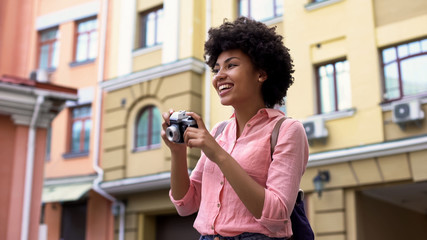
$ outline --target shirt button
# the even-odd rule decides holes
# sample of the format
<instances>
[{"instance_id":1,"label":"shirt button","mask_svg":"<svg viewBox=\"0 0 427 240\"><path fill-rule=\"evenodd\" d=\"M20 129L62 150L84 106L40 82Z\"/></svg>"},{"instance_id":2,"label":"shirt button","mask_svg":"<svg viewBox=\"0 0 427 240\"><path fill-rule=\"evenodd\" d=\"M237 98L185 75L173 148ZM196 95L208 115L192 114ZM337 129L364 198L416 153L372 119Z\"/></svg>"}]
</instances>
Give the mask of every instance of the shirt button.
<instances>
[{"instance_id":1,"label":"shirt button","mask_svg":"<svg viewBox=\"0 0 427 240\"><path fill-rule=\"evenodd\" d=\"M212 231L214 228L213 224L211 227Z\"/></svg>"},{"instance_id":2,"label":"shirt button","mask_svg":"<svg viewBox=\"0 0 427 240\"><path fill-rule=\"evenodd\" d=\"M218 209L219 208L221 204L219 202L217 205Z\"/></svg>"},{"instance_id":3,"label":"shirt button","mask_svg":"<svg viewBox=\"0 0 427 240\"><path fill-rule=\"evenodd\" d=\"M251 124L247 124L248 127L251 127Z\"/></svg>"},{"instance_id":4,"label":"shirt button","mask_svg":"<svg viewBox=\"0 0 427 240\"><path fill-rule=\"evenodd\" d=\"M221 180L220 185L223 185L225 183L222 181Z\"/></svg>"}]
</instances>

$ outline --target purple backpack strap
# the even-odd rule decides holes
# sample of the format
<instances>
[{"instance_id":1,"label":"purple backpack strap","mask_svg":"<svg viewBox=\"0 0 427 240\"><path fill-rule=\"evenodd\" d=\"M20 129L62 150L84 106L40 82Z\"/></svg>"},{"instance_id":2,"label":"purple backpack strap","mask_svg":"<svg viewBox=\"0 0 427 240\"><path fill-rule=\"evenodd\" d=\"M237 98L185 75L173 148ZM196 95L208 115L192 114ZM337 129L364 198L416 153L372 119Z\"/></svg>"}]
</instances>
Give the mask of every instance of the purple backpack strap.
<instances>
[{"instance_id":1,"label":"purple backpack strap","mask_svg":"<svg viewBox=\"0 0 427 240\"><path fill-rule=\"evenodd\" d=\"M224 121L220 123L214 135L215 140L219 135L220 134L221 134L228 123L230 121L226 120L228 121Z\"/></svg>"},{"instance_id":2,"label":"purple backpack strap","mask_svg":"<svg viewBox=\"0 0 427 240\"><path fill-rule=\"evenodd\" d=\"M279 132L281 125L286 119L286 117L284 117L277 121L273 129L270 139L270 144L271 152L270 150L271 155L271 159L274 159L272 158L275 147L277 143Z\"/></svg>"}]
</instances>

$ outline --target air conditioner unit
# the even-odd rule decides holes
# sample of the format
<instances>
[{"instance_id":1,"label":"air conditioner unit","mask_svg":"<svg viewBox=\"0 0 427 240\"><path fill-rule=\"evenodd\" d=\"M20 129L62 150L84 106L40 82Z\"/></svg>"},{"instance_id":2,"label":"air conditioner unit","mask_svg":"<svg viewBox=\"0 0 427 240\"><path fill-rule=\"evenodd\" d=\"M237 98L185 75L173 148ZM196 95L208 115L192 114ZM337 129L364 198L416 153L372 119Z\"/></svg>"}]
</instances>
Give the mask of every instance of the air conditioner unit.
<instances>
[{"instance_id":1,"label":"air conditioner unit","mask_svg":"<svg viewBox=\"0 0 427 240\"><path fill-rule=\"evenodd\" d=\"M32 71L30 74L30 79L40 82L46 83L49 82L49 74L47 70L45 69L39 69Z\"/></svg>"},{"instance_id":2,"label":"air conditioner unit","mask_svg":"<svg viewBox=\"0 0 427 240\"><path fill-rule=\"evenodd\" d=\"M302 122L308 139L309 141L316 140L325 140L328 136L328 131L325 126L325 122L323 118L319 116L317 116L306 120Z\"/></svg>"},{"instance_id":3,"label":"air conditioner unit","mask_svg":"<svg viewBox=\"0 0 427 240\"><path fill-rule=\"evenodd\" d=\"M418 125L420 125L425 116L423 110L422 111L420 100L416 99L417 100L405 101L398 101L394 102L391 104L392 108L392 121L395 123L399 124L399 125L403 130L405 127L407 122L408 123L413 122L417 124Z\"/></svg>"}]
</instances>

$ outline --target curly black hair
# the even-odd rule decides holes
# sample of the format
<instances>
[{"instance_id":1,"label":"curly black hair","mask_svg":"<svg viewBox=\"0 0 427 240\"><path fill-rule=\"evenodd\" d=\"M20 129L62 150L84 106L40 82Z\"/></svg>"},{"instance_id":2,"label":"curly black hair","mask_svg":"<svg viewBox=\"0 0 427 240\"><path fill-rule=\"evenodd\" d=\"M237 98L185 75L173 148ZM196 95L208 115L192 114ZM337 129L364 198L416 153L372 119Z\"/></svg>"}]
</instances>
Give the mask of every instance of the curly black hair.
<instances>
[{"instance_id":1,"label":"curly black hair","mask_svg":"<svg viewBox=\"0 0 427 240\"><path fill-rule=\"evenodd\" d=\"M213 70L218 57L223 51L238 49L247 54L256 68L265 71L267 75L267 79L262 86L262 93L265 104L268 108L272 108L276 104L284 104L283 99L286 96L288 88L293 84L294 80L292 73L294 73L293 64L288 48L284 46L282 41L283 37L275 32L275 27L270 28L264 24L246 17L239 17L233 22L224 21L222 25L216 28L212 28L208 31L209 37L205 44L205 49L204 58L207 65Z\"/></svg>"}]
</instances>

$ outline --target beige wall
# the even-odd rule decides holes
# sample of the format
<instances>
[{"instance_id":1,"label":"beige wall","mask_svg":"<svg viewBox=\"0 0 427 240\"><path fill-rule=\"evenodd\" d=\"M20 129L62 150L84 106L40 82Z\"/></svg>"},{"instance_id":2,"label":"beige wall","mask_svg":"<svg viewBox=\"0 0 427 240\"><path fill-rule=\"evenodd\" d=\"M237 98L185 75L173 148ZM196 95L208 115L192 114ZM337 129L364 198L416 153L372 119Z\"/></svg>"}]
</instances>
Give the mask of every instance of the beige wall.
<instances>
[{"instance_id":1,"label":"beige wall","mask_svg":"<svg viewBox=\"0 0 427 240\"><path fill-rule=\"evenodd\" d=\"M375 11L375 18L376 26L381 26L389 24L403 21L419 16L427 14L427 2L423 0L413 0L404 2L397 0L373 0Z\"/></svg>"},{"instance_id":2,"label":"beige wall","mask_svg":"<svg viewBox=\"0 0 427 240\"><path fill-rule=\"evenodd\" d=\"M427 239L427 220L424 213L422 214L408 210L402 208L379 200L374 199L359 193L357 195L358 235L358 239L371 240L405 239Z\"/></svg>"}]
</instances>

